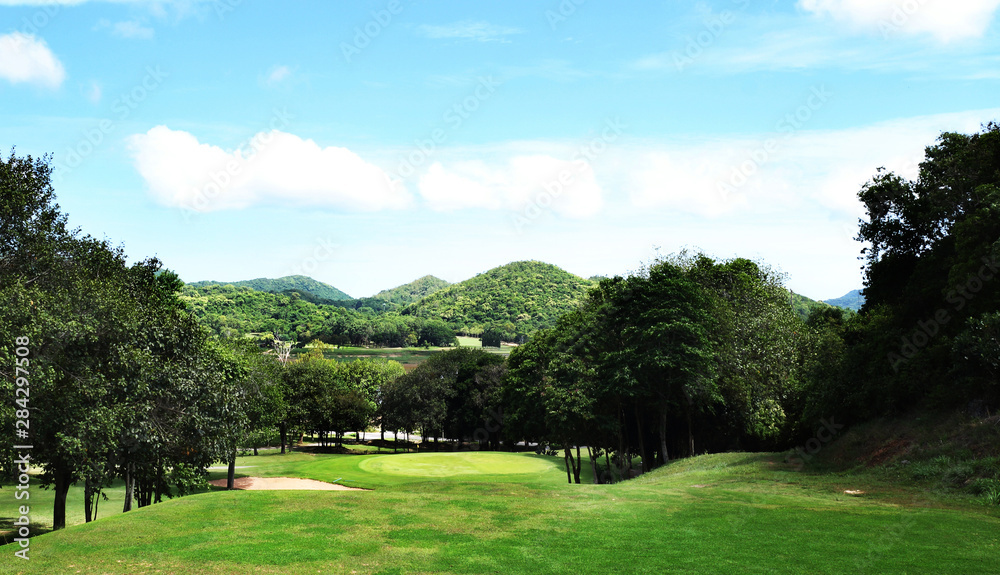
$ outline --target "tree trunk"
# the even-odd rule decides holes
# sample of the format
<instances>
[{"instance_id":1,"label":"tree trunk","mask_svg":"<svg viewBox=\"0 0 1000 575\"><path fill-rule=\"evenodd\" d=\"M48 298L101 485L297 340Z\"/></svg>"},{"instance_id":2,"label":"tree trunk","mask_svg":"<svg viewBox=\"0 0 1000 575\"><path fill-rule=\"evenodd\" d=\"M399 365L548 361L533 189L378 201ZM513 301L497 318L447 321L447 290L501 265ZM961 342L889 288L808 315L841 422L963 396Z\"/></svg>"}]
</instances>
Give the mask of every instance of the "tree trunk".
<instances>
[{"instance_id":1,"label":"tree trunk","mask_svg":"<svg viewBox=\"0 0 1000 575\"><path fill-rule=\"evenodd\" d=\"M287 422L282 422L279 426L280 439L281 447L281 454L286 454L287 432Z\"/></svg>"},{"instance_id":2,"label":"tree trunk","mask_svg":"<svg viewBox=\"0 0 1000 575\"><path fill-rule=\"evenodd\" d=\"M93 492L92 483L89 478L85 480L84 491L85 521L87 524L93 520L93 498L94 494Z\"/></svg>"},{"instance_id":3,"label":"tree trunk","mask_svg":"<svg viewBox=\"0 0 1000 575\"><path fill-rule=\"evenodd\" d=\"M593 483L600 484L599 475L595 459L593 453L590 446L587 446L588 456L591 463L593 475Z\"/></svg>"},{"instance_id":4,"label":"tree trunk","mask_svg":"<svg viewBox=\"0 0 1000 575\"><path fill-rule=\"evenodd\" d=\"M661 413L659 434L660 438L660 445L662 461L664 464L669 460L667 442L667 413L665 409Z\"/></svg>"},{"instance_id":5,"label":"tree trunk","mask_svg":"<svg viewBox=\"0 0 1000 575\"><path fill-rule=\"evenodd\" d=\"M580 455L580 449L578 445L576 447L576 460L574 466L574 474L575 484L581 484L580 475L581 471L582 463Z\"/></svg>"},{"instance_id":6,"label":"tree trunk","mask_svg":"<svg viewBox=\"0 0 1000 575\"><path fill-rule=\"evenodd\" d=\"M689 441L690 457L695 457L695 445L693 433L693 429L691 413L690 408L687 411L687 420L689 435Z\"/></svg>"},{"instance_id":7,"label":"tree trunk","mask_svg":"<svg viewBox=\"0 0 1000 575\"><path fill-rule=\"evenodd\" d=\"M98 509L100 500L103 492L103 488L99 488L94 494L93 513L93 519L96 520L98 516Z\"/></svg>"},{"instance_id":8,"label":"tree trunk","mask_svg":"<svg viewBox=\"0 0 1000 575\"><path fill-rule=\"evenodd\" d=\"M648 469L648 457L645 449L641 421L638 404L634 404L634 412L636 420L638 439L641 462L641 469L644 474Z\"/></svg>"},{"instance_id":9,"label":"tree trunk","mask_svg":"<svg viewBox=\"0 0 1000 575\"><path fill-rule=\"evenodd\" d=\"M236 455L235 450L230 458L228 466L227 481L227 490L231 490L235 489L235 463Z\"/></svg>"},{"instance_id":10,"label":"tree trunk","mask_svg":"<svg viewBox=\"0 0 1000 575\"><path fill-rule=\"evenodd\" d=\"M131 511L132 507L132 501L134 494L134 479L132 476L132 464L130 463L125 466L125 495L123 507L123 513L126 512Z\"/></svg>"},{"instance_id":11,"label":"tree trunk","mask_svg":"<svg viewBox=\"0 0 1000 575\"><path fill-rule=\"evenodd\" d=\"M55 480L55 486L53 514L53 530L61 529L66 527L66 499L70 485L70 477L69 473L63 472L61 470L57 472Z\"/></svg>"},{"instance_id":12,"label":"tree trunk","mask_svg":"<svg viewBox=\"0 0 1000 575\"><path fill-rule=\"evenodd\" d=\"M572 456L571 453L569 444L564 444L564 461L566 468L567 475L567 479L568 483L572 484L571 467L570 460Z\"/></svg>"}]
</instances>

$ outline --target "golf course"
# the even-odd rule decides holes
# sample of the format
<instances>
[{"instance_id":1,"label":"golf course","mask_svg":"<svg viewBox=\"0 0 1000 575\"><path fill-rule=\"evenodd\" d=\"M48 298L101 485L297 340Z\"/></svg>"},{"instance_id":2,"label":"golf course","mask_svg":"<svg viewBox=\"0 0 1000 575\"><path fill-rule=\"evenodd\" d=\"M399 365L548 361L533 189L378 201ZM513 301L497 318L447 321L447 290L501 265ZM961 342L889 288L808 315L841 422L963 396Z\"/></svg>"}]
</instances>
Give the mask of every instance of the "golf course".
<instances>
[{"instance_id":1,"label":"golf course","mask_svg":"<svg viewBox=\"0 0 1000 575\"><path fill-rule=\"evenodd\" d=\"M1000 571L1000 516L996 509L929 497L925 492L882 481L876 475L797 472L782 454L727 453L678 460L638 478L612 485L593 485L585 464L583 484L567 484L562 459L545 455L473 452L330 455L299 452L238 458L238 476L297 477L363 488L357 491L209 491L81 524L32 538L30 562L3 553L0 570L5 573L600 573L988 573ZM40 511L49 491L34 489L31 500ZM5 499L2 516L13 515L12 499ZM111 489L110 511L122 498Z\"/></svg>"}]
</instances>

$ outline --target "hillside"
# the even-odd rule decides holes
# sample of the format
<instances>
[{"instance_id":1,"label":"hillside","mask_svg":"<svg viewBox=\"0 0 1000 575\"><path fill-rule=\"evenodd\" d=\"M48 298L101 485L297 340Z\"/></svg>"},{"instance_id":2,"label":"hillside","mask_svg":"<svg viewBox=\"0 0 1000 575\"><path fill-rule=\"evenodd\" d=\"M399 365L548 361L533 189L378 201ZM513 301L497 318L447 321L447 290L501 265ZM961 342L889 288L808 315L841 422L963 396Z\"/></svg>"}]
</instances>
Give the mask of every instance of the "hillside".
<instances>
[{"instance_id":1,"label":"hillside","mask_svg":"<svg viewBox=\"0 0 1000 575\"><path fill-rule=\"evenodd\" d=\"M850 309L858 312L865 302L865 299L860 290L852 290L852 291L838 298L828 300L824 300L824 303L835 306Z\"/></svg>"},{"instance_id":2,"label":"hillside","mask_svg":"<svg viewBox=\"0 0 1000 575\"><path fill-rule=\"evenodd\" d=\"M790 298L789 302L792 308L803 320L807 319L812 309L819 307L826 307L828 304L819 301L813 300L807 297L793 292L789 292Z\"/></svg>"},{"instance_id":3,"label":"hillside","mask_svg":"<svg viewBox=\"0 0 1000 575\"><path fill-rule=\"evenodd\" d=\"M200 288L212 285L230 285L238 287L246 287L257 291L275 293L294 291L305 293L321 300L339 301L353 299L349 295L330 285L313 279L307 276L293 275L275 279L261 278L233 282L201 281L187 284L195 288Z\"/></svg>"},{"instance_id":4,"label":"hillside","mask_svg":"<svg viewBox=\"0 0 1000 575\"><path fill-rule=\"evenodd\" d=\"M403 309L402 314L428 318L440 318L460 333L476 333L492 326L509 336L515 334L530 334L538 329L552 326L559 316L573 309L595 283L571 274L553 265L535 261L520 261L498 267L461 282L442 289Z\"/></svg>"},{"instance_id":5,"label":"hillside","mask_svg":"<svg viewBox=\"0 0 1000 575\"><path fill-rule=\"evenodd\" d=\"M413 303L447 287L452 284L446 281L431 275L427 275L411 282L394 288L382 291L375 295L372 299L377 299L384 300L397 305L404 306Z\"/></svg>"},{"instance_id":6,"label":"hillside","mask_svg":"<svg viewBox=\"0 0 1000 575\"><path fill-rule=\"evenodd\" d=\"M335 308L318 305L303 298L283 293L274 293L231 284L200 283L185 285L179 298L186 303L200 323L217 335L223 336L253 333L266 333L279 334L284 338L310 340L332 316Z\"/></svg>"}]
</instances>

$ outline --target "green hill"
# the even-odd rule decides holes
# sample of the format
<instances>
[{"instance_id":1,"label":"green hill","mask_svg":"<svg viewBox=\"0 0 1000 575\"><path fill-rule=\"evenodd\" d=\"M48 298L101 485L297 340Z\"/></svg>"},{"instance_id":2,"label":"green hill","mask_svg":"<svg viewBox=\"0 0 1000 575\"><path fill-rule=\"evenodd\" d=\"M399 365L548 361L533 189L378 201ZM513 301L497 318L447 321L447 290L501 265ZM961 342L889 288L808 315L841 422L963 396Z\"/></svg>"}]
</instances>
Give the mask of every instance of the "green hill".
<instances>
[{"instance_id":1,"label":"green hill","mask_svg":"<svg viewBox=\"0 0 1000 575\"><path fill-rule=\"evenodd\" d=\"M793 292L789 292L790 298L790 304L793 310L804 320L808 318L809 314L814 308L821 307L827 307L829 304L811 299L807 297Z\"/></svg>"},{"instance_id":2,"label":"green hill","mask_svg":"<svg viewBox=\"0 0 1000 575\"><path fill-rule=\"evenodd\" d=\"M397 305L404 306L413 303L447 287L452 284L446 281L431 275L427 275L411 282L388 290L384 290L375 295L372 299L377 299L384 300Z\"/></svg>"},{"instance_id":3,"label":"green hill","mask_svg":"<svg viewBox=\"0 0 1000 575\"><path fill-rule=\"evenodd\" d=\"M538 329L554 325L559 316L573 309L584 297L594 282L569 273L553 265L535 261L520 261L498 267L459 283L448 286L404 308L402 313L427 318L440 318L460 333L476 334L490 326L508 335L532 333Z\"/></svg>"},{"instance_id":4,"label":"green hill","mask_svg":"<svg viewBox=\"0 0 1000 575\"><path fill-rule=\"evenodd\" d=\"M330 285L302 275L293 275L275 279L262 278L232 282L202 281L191 283L191 287L200 288L210 285L230 285L238 287L246 287L257 291L275 293L295 291L311 295L320 300L336 301L353 299L349 295Z\"/></svg>"},{"instance_id":5,"label":"green hill","mask_svg":"<svg viewBox=\"0 0 1000 575\"><path fill-rule=\"evenodd\" d=\"M824 303L835 306L853 310L858 312L865 302L865 299L860 290L852 290L852 291L838 298L828 300L824 300Z\"/></svg>"},{"instance_id":6,"label":"green hill","mask_svg":"<svg viewBox=\"0 0 1000 575\"><path fill-rule=\"evenodd\" d=\"M274 293L237 285L201 282L185 285L180 296L198 320L215 334L223 336L263 333L279 334L283 337L306 341L312 339L338 310L328 306L318 305L297 293Z\"/></svg>"}]
</instances>

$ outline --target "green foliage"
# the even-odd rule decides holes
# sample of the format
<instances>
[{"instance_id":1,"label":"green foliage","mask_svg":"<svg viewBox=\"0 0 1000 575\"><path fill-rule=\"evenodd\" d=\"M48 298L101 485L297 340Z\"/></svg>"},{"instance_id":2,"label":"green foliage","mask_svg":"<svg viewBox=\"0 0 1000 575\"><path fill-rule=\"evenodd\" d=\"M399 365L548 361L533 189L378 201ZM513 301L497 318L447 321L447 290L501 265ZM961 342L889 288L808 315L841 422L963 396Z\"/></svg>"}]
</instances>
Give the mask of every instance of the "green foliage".
<instances>
[{"instance_id":1,"label":"green foliage","mask_svg":"<svg viewBox=\"0 0 1000 575\"><path fill-rule=\"evenodd\" d=\"M462 282L448 286L404 308L402 314L426 318L441 319L461 335L478 335L489 326L501 330L511 342L519 334L530 334L541 328L553 326L560 315L571 310L582 301L593 282L568 273L555 266L535 261L522 261L495 268Z\"/></svg>"},{"instance_id":2,"label":"green foliage","mask_svg":"<svg viewBox=\"0 0 1000 575\"><path fill-rule=\"evenodd\" d=\"M495 449L499 447L499 430L502 417L499 412L500 386L505 372L504 357L478 349L459 348L433 355L410 372L383 389L380 414L386 430L409 432L420 430L423 436L442 437L477 441L489 445Z\"/></svg>"},{"instance_id":3,"label":"green foliage","mask_svg":"<svg viewBox=\"0 0 1000 575\"><path fill-rule=\"evenodd\" d=\"M505 431L509 436L561 445L586 445L605 453L606 473L618 478L631 466L631 459L639 456L645 469L666 463L671 453L696 454L695 434L701 434L701 449L715 450L786 443L795 433L802 409L804 356L819 355L815 341L806 338L806 325L795 315L779 276L760 264L741 258L719 263L703 255L681 255L657 262L634 276L602 280L579 309L561 317L554 329L542 331L511 353L503 397L507 418ZM567 451L567 470L572 465ZM818 305L817 310L836 309ZM828 312L838 317L842 310Z\"/></svg>"},{"instance_id":4,"label":"green foliage","mask_svg":"<svg viewBox=\"0 0 1000 575\"><path fill-rule=\"evenodd\" d=\"M249 414L261 394L247 386L256 372L254 357L260 350L234 348L210 339L178 298L179 279L153 258L128 265L124 249L66 229L49 183L50 169L46 162L13 158L0 164L0 227L8 234L0 244L0 291L12 305L0 307L0 352L4 382L15 379L7 371L18 337L29 352L24 366L30 377L30 440L33 460L42 467L41 484L54 487L54 528L65 526L65 496L73 483L84 482L86 514L90 519L94 498L117 477L124 479L128 487L125 508L130 508L133 499L143 506L192 489L192 477L212 463L230 456L257 424ZM274 404L257 410L274 410Z\"/></svg>"},{"instance_id":5,"label":"green foliage","mask_svg":"<svg viewBox=\"0 0 1000 575\"><path fill-rule=\"evenodd\" d=\"M198 320L215 334L222 337L255 336L266 342L275 336L303 344L315 340L335 345L402 347L416 345L452 346L455 332L442 322L392 312L377 314L368 309L357 311L349 308L310 302L298 293L280 294L256 291L249 288L224 285L210 285L198 288L186 285L181 297Z\"/></svg>"},{"instance_id":6,"label":"green foliage","mask_svg":"<svg viewBox=\"0 0 1000 575\"><path fill-rule=\"evenodd\" d=\"M193 288L201 288L213 285L227 285L237 287L245 287L259 292L282 293L298 292L316 303L324 303L352 299L349 295L330 285L302 275L293 275L275 279L261 278L231 282L201 281L190 284Z\"/></svg>"},{"instance_id":7,"label":"green foliage","mask_svg":"<svg viewBox=\"0 0 1000 575\"><path fill-rule=\"evenodd\" d=\"M788 292L789 303L793 310L803 320L809 317L813 310L825 308L831 305L826 302L819 302L793 292Z\"/></svg>"},{"instance_id":8,"label":"green foliage","mask_svg":"<svg viewBox=\"0 0 1000 575\"><path fill-rule=\"evenodd\" d=\"M1000 406L1000 389L997 385L996 309L1000 309L1000 285L997 281L1000 256L1000 128L995 122L973 136L945 132L926 152L917 181L910 181L880 169L858 194L868 215L861 223L858 239L869 244L863 251L866 262L863 315L848 332L850 358L843 374L843 387L856 387L840 412L851 412L855 417L891 413L921 405L958 407L976 401L993 408Z\"/></svg>"},{"instance_id":9,"label":"green foliage","mask_svg":"<svg viewBox=\"0 0 1000 575\"><path fill-rule=\"evenodd\" d=\"M446 281L431 275L427 275L411 282L388 290L384 290L376 294L373 298L386 301L397 306L405 306L420 300L451 285L450 283Z\"/></svg>"},{"instance_id":10,"label":"green foliage","mask_svg":"<svg viewBox=\"0 0 1000 575\"><path fill-rule=\"evenodd\" d=\"M350 362L341 362L323 359L322 354L314 350L288 364L284 372L284 381L289 393L289 408L286 421L290 429L318 432L324 442L326 431L337 431L338 444L344 432L366 430L373 420L387 388L391 387L392 382L404 374L404 370L398 362L377 358L365 358Z\"/></svg>"},{"instance_id":11,"label":"green foliage","mask_svg":"<svg viewBox=\"0 0 1000 575\"><path fill-rule=\"evenodd\" d=\"M502 342L503 334L499 331L489 327L488 329L484 330L481 336L481 345L484 347L490 347L501 348Z\"/></svg>"}]
</instances>

